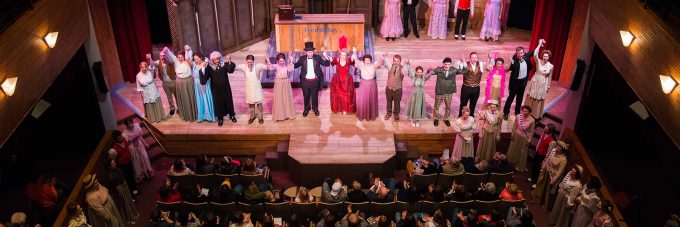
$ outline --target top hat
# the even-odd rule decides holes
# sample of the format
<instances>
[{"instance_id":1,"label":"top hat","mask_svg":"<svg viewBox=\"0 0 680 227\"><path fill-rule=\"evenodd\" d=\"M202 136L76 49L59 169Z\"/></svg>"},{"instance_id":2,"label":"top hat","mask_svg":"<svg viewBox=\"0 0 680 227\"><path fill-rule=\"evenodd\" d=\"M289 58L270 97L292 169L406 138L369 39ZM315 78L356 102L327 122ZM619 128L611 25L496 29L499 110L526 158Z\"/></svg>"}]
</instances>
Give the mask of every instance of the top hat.
<instances>
[{"instance_id":1,"label":"top hat","mask_svg":"<svg viewBox=\"0 0 680 227\"><path fill-rule=\"evenodd\" d=\"M314 45L313 47L313 42L305 42L305 46L304 50L307 51L311 51L315 50Z\"/></svg>"}]
</instances>

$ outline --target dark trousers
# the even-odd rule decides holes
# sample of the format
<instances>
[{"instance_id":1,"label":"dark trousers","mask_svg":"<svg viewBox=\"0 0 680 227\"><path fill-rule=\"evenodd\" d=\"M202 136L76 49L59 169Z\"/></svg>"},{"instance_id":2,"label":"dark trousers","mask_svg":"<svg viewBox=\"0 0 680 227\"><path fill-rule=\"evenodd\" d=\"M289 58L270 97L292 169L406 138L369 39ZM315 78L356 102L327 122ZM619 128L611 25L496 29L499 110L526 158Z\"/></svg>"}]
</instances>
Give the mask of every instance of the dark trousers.
<instances>
[{"instance_id":1,"label":"dark trousers","mask_svg":"<svg viewBox=\"0 0 680 227\"><path fill-rule=\"evenodd\" d=\"M120 165L118 167L122 170L125 175L125 180L131 193L135 190L137 190L137 184L135 178L133 166L130 162L129 164L118 164Z\"/></svg>"},{"instance_id":2,"label":"dark trousers","mask_svg":"<svg viewBox=\"0 0 680 227\"><path fill-rule=\"evenodd\" d=\"M318 111L318 99L319 85L318 81L307 81L303 79L301 82L301 87L303 92L304 100L304 110L309 110L314 109L312 110Z\"/></svg>"},{"instance_id":3,"label":"dark trousers","mask_svg":"<svg viewBox=\"0 0 680 227\"><path fill-rule=\"evenodd\" d=\"M475 87L471 87L463 85L461 88L461 100L460 105L459 112L458 116L460 117L462 114L462 110L464 106L468 105L468 100L470 103L470 115L474 117L475 109L480 93L480 88L479 86Z\"/></svg>"},{"instance_id":4,"label":"dark trousers","mask_svg":"<svg viewBox=\"0 0 680 227\"><path fill-rule=\"evenodd\" d=\"M402 96L402 89L393 90L387 87L386 86L385 90L387 106L386 108L387 110L387 114L393 114L398 116L400 112L400 104ZM393 106L393 102L394 104L394 109Z\"/></svg>"},{"instance_id":5,"label":"dark trousers","mask_svg":"<svg viewBox=\"0 0 680 227\"><path fill-rule=\"evenodd\" d=\"M457 16L455 21L455 25L454 34L457 35L462 34L460 35L465 35L467 29L470 12L470 9L465 10L461 9L457 9ZM462 20L462 28L460 25Z\"/></svg>"},{"instance_id":6,"label":"dark trousers","mask_svg":"<svg viewBox=\"0 0 680 227\"><path fill-rule=\"evenodd\" d=\"M403 27L404 33L405 36L409 34L410 32L408 25L408 21L410 20L411 24L412 29L413 27L414 34L418 34L418 32L416 20L416 5L412 5L404 4L402 8Z\"/></svg>"},{"instance_id":7,"label":"dark trousers","mask_svg":"<svg viewBox=\"0 0 680 227\"><path fill-rule=\"evenodd\" d=\"M534 158L532 163L531 174L532 183L536 183L537 180L540 173L542 163L546 157L547 156L543 155L536 154Z\"/></svg>"},{"instance_id":8,"label":"dark trousers","mask_svg":"<svg viewBox=\"0 0 680 227\"><path fill-rule=\"evenodd\" d=\"M519 80L511 81L511 83L517 83L513 86L510 86L509 90L509 94L505 104L504 107L503 111L504 115L508 115L510 112L510 108L513 102L513 100L516 101L514 112L515 115L519 114L522 104L526 85L528 77L524 77L526 78Z\"/></svg>"}]
</instances>

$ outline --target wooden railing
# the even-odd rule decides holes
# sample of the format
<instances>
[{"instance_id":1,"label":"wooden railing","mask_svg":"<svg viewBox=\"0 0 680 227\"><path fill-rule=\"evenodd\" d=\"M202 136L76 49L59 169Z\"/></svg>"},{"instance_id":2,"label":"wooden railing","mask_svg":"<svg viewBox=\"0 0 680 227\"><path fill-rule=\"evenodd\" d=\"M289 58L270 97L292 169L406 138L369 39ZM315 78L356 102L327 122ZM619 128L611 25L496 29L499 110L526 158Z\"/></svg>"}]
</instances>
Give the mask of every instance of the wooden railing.
<instances>
[{"instance_id":1,"label":"wooden railing","mask_svg":"<svg viewBox=\"0 0 680 227\"><path fill-rule=\"evenodd\" d=\"M145 126L148 129L152 136L157 142L159 146L164 153L166 153L165 144L165 138L164 138L162 133L155 127L142 116L137 115L137 117Z\"/></svg>"},{"instance_id":2,"label":"wooden railing","mask_svg":"<svg viewBox=\"0 0 680 227\"><path fill-rule=\"evenodd\" d=\"M83 186L82 180L89 174L96 172L98 181L103 184L106 184L106 167L107 167L103 161L102 155L107 155L110 148L113 143L112 138L112 131L107 131L103 136L99 143L76 182L74 187L61 210L53 226L58 227L67 226L69 219L67 211L68 204L74 203L79 204L84 207L85 206Z\"/></svg>"},{"instance_id":3,"label":"wooden railing","mask_svg":"<svg viewBox=\"0 0 680 227\"><path fill-rule=\"evenodd\" d=\"M584 171L582 178L586 179L591 176L595 176L601 179L603 183L600 191L603 198L610 201L613 208L612 213L613 217L612 218L618 227L628 227L620 211L616 205L611 191L608 188L603 178L597 170L588 153L578 137L571 128L565 128L565 129L562 135L562 141L570 145L569 148L570 153L568 162L578 164L584 167Z\"/></svg>"}]
</instances>

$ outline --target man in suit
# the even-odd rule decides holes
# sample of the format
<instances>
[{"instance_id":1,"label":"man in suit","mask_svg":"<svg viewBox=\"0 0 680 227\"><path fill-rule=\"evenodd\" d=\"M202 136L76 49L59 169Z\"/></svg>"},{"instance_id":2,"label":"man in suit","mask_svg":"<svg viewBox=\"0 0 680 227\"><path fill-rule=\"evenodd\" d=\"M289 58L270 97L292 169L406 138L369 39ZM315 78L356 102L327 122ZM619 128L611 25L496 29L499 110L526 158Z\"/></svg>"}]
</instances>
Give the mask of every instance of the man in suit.
<instances>
[{"instance_id":1,"label":"man in suit","mask_svg":"<svg viewBox=\"0 0 680 227\"><path fill-rule=\"evenodd\" d=\"M456 82L455 75L463 73L463 69L456 68L451 66L452 62L451 58L447 57L443 60L443 66L436 68L429 73L432 75L436 75L437 79L436 83L435 92L436 93L433 114L434 122L434 126L439 126L439 120L443 119L446 125L450 127L450 123L448 119L450 115L451 103L453 93L456 93ZM445 104L445 114L442 118L439 113L439 107L443 101Z\"/></svg>"},{"instance_id":2,"label":"man in suit","mask_svg":"<svg viewBox=\"0 0 680 227\"><path fill-rule=\"evenodd\" d=\"M509 69L508 69L511 73L508 87L509 95L504 106L503 112L504 114L504 119L507 120L510 112L510 108L514 99L516 102L514 110L515 115L519 114L522 103L525 90L528 80L528 74L532 69L532 64L530 60L533 55L533 52L525 53L524 47L516 47L516 54L512 56L512 61Z\"/></svg>"},{"instance_id":3,"label":"man in suit","mask_svg":"<svg viewBox=\"0 0 680 227\"><path fill-rule=\"evenodd\" d=\"M297 62L294 65L295 68L301 67L300 82L303 91L304 101L304 107L303 116L306 117L311 109L317 117L321 114L318 109L318 92L323 88L324 80L324 76L320 66L330 66L330 61L324 51L324 57L314 54L315 49L312 42L305 42L305 47L306 55L299 58Z\"/></svg>"},{"instance_id":4,"label":"man in suit","mask_svg":"<svg viewBox=\"0 0 680 227\"><path fill-rule=\"evenodd\" d=\"M404 31L404 37L408 37L410 33L410 31L408 26L408 22L410 19L412 29L414 34L416 38L419 38L419 32L417 28L416 17L416 8L419 2L419 0L402 0L402 11Z\"/></svg>"}]
</instances>

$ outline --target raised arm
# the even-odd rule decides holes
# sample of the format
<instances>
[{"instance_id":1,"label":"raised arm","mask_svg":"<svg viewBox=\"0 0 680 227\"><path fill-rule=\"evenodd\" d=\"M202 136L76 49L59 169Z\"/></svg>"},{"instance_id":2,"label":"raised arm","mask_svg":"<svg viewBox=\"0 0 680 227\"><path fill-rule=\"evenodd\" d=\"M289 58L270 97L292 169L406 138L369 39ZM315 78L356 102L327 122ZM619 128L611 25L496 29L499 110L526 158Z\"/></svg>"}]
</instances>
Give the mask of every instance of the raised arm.
<instances>
[{"instance_id":1,"label":"raised arm","mask_svg":"<svg viewBox=\"0 0 680 227\"><path fill-rule=\"evenodd\" d=\"M179 61L175 54L169 49L166 46L166 57L169 65L170 64L179 63Z\"/></svg>"},{"instance_id":2,"label":"raised arm","mask_svg":"<svg viewBox=\"0 0 680 227\"><path fill-rule=\"evenodd\" d=\"M149 53L147 53L146 56L146 58L150 66L150 67L154 67L154 68L158 65L158 61L153 60L152 55Z\"/></svg>"},{"instance_id":3,"label":"raised arm","mask_svg":"<svg viewBox=\"0 0 680 227\"><path fill-rule=\"evenodd\" d=\"M328 53L324 51L323 56L320 61L319 64L323 66L330 66L331 63L327 54Z\"/></svg>"},{"instance_id":4,"label":"raised arm","mask_svg":"<svg viewBox=\"0 0 680 227\"><path fill-rule=\"evenodd\" d=\"M539 65L540 65L539 53L540 49L543 45L544 41L543 39L540 39L538 45L537 45L535 50L533 51L533 55L534 59L538 66Z\"/></svg>"},{"instance_id":5,"label":"raised arm","mask_svg":"<svg viewBox=\"0 0 680 227\"><path fill-rule=\"evenodd\" d=\"M225 67L228 73L234 73L236 66L236 64L235 63L231 61L231 55L229 54L227 54L225 64L224 62L224 67Z\"/></svg>"}]
</instances>

